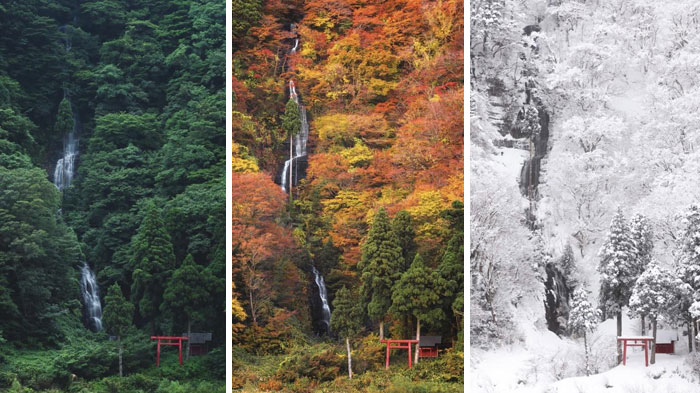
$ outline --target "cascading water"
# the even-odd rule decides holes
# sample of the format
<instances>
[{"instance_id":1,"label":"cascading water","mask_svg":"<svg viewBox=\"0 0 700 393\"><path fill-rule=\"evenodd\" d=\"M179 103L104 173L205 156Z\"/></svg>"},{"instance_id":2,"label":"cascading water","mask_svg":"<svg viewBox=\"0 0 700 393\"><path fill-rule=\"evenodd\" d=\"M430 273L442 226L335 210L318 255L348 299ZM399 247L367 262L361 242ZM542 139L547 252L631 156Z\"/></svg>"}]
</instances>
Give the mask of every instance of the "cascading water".
<instances>
[{"instance_id":1,"label":"cascading water","mask_svg":"<svg viewBox=\"0 0 700 393\"><path fill-rule=\"evenodd\" d=\"M64 144L63 155L57 162L54 172L54 184L61 191L70 186L74 175L75 163L78 153L78 139L76 138L78 123L76 116L73 113L73 121L74 125L72 130L64 138Z\"/></svg>"},{"instance_id":2,"label":"cascading water","mask_svg":"<svg viewBox=\"0 0 700 393\"><path fill-rule=\"evenodd\" d=\"M317 270L313 265L312 267L312 271L314 275L314 279L317 286L319 290L319 295L322 307L322 322L325 326L326 332L329 330L331 314L327 299L327 292L325 284L323 277Z\"/></svg>"},{"instance_id":3,"label":"cascading water","mask_svg":"<svg viewBox=\"0 0 700 393\"><path fill-rule=\"evenodd\" d=\"M300 132L293 137L293 153L291 159L286 160L282 171L280 175L281 183L281 187L285 192L289 192L289 184L291 176L291 185L294 186L299 182L299 173L300 161L306 160L307 152L307 145L309 134L309 127L306 110L298 97L295 86L294 81L290 79L289 84L289 92L290 96L297 104L299 109L301 126ZM296 170L290 175L290 165Z\"/></svg>"},{"instance_id":4,"label":"cascading water","mask_svg":"<svg viewBox=\"0 0 700 393\"><path fill-rule=\"evenodd\" d=\"M85 303L87 320L90 328L95 331L99 331L102 330L102 324L101 320L102 316L102 311L99 294L99 288L94 273L90 268L88 264L84 263L81 268L81 291Z\"/></svg>"},{"instance_id":5,"label":"cascading water","mask_svg":"<svg viewBox=\"0 0 700 393\"><path fill-rule=\"evenodd\" d=\"M63 145L63 153L62 157L58 159L54 172L54 184L61 192L71 185L75 171L76 159L79 153L78 146L79 120L75 111L70 97L66 97L69 103L72 111L73 126L68 134L64 136ZM85 304L87 326L94 331L102 331L102 311L99 294L99 287L94 273L85 261L81 268L81 278L80 283L82 296ZM73 48L70 39L66 38L64 42L64 47L67 53ZM59 31L66 32L66 25L59 27Z\"/></svg>"},{"instance_id":6,"label":"cascading water","mask_svg":"<svg viewBox=\"0 0 700 393\"><path fill-rule=\"evenodd\" d=\"M293 79L290 79L288 85L290 98L294 100L298 106L300 115L301 128L299 133L293 137L291 151L291 158L285 161L285 163L280 174L280 183L281 187L285 192L289 192L289 184L293 186L297 185L300 177L299 171L301 166L305 165L307 153L307 145L309 134L309 127L306 110L297 93ZM289 53L291 55L297 52L299 45L299 38L295 38L294 44ZM289 28L293 31L296 29L293 23ZM303 177L303 169L301 175Z\"/></svg>"}]
</instances>

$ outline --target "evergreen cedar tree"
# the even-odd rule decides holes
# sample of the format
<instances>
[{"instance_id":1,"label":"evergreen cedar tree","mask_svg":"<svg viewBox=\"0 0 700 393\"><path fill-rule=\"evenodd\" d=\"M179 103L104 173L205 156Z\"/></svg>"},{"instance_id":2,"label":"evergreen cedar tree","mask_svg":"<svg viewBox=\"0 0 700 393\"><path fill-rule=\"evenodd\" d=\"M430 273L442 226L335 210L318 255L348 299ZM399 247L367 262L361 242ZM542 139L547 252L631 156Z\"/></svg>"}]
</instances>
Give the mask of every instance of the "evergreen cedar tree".
<instances>
[{"instance_id":1,"label":"evergreen cedar tree","mask_svg":"<svg viewBox=\"0 0 700 393\"><path fill-rule=\"evenodd\" d=\"M211 294L212 284L217 280L207 270L195 263L192 255L188 254L181 266L174 271L168 283L163 297L164 301L161 306L161 312L171 311L174 316L184 315L186 320L187 332L188 337L191 336L192 321L201 321L205 315L205 309L209 301ZM189 360L191 343L187 339L186 355L186 359Z\"/></svg>"},{"instance_id":2,"label":"evergreen cedar tree","mask_svg":"<svg viewBox=\"0 0 700 393\"><path fill-rule=\"evenodd\" d=\"M582 336L584 340L585 362L587 376L590 375L590 369L589 350L587 340L587 332L593 331L597 326L599 322L600 316L599 310L595 310L588 300L588 294L584 289L580 288L574 291L572 298L568 321L568 327L571 333L578 336Z\"/></svg>"},{"instance_id":3,"label":"evergreen cedar tree","mask_svg":"<svg viewBox=\"0 0 700 393\"><path fill-rule=\"evenodd\" d=\"M681 246L681 255L678 267L676 273L684 284L681 292L680 311L690 331L693 331L697 318L689 311L695 300L700 298L700 205L696 204L692 204L685 213L683 220L683 229L680 240ZM689 340L689 350L693 351L694 340Z\"/></svg>"},{"instance_id":4,"label":"evergreen cedar tree","mask_svg":"<svg viewBox=\"0 0 700 393\"><path fill-rule=\"evenodd\" d=\"M285 132L285 139L297 135L301 130L301 120L299 106L293 98L289 98L286 104L284 113L282 117L282 128Z\"/></svg>"},{"instance_id":5,"label":"evergreen cedar tree","mask_svg":"<svg viewBox=\"0 0 700 393\"><path fill-rule=\"evenodd\" d=\"M133 304L125 299L121 289L117 283L114 283L109 289L105 299L105 306L102 318L103 325L107 333L117 336L119 364L119 376L123 377L123 366L122 355L123 351L121 339L128 331L133 326L132 322L135 308Z\"/></svg>"},{"instance_id":6,"label":"evergreen cedar tree","mask_svg":"<svg viewBox=\"0 0 700 393\"><path fill-rule=\"evenodd\" d=\"M632 287L636 278L634 275L636 250L630 235L629 227L624 218L621 208L618 209L612 220L608 234L604 244L599 253L601 259L597 270L601 275L601 305L606 317L614 313L617 319L617 337L622 334L622 309L628 302ZM618 354L618 363L622 362L622 350L619 341L617 346Z\"/></svg>"},{"instance_id":7,"label":"evergreen cedar tree","mask_svg":"<svg viewBox=\"0 0 700 393\"><path fill-rule=\"evenodd\" d=\"M464 258L464 243L463 232L457 232L450 240L439 264L437 268L437 273L444 284L443 301L445 310L451 310L456 319L463 315L463 302ZM459 320L457 320L455 325L459 326Z\"/></svg>"},{"instance_id":8,"label":"evergreen cedar tree","mask_svg":"<svg viewBox=\"0 0 700 393\"><path fill-rule=\"evenodd\" d=\"M637 280L633 288L629 303L629 313L632 315L643 315L649 317L652 323L652 335L654 339L652 346L651 363L655 364L657 323L658 319L661 315L666 315L671 314L678 309L674 306L674 302L677 298L676 293L681 284L680 280L675 279L669 271L658 266L656 262L651 261L646 269Z\"/></svg>"},{"instance_id":9,"label":"evergreen cedar tree","mask_svg":"<svg viewBox=\"0 0 700 393\"><path fill-rule=\"evenodd\" d=\"M132 241L133 255L131 261L133 271L132 276L133 282L131 288L132 300L137 306L137 312L141 319L150 323L153 335L158 332L161 319L159 308L163 301L163 295L168 283L169 277L175 267L175 258L170 236L161 217L161 211L151 202L148 206L142 223Z\"/></svg>"},{"instance_id":10,"label":"evergreen cedar tree","mask_svg":"<svg viewBox=\"0 0 700 393\"><path fill-rule=\"evenodd\" d=\"M333 311L330 326L332 330L345 339L348 361L348 374L350 379L352 379L352 365L350 339L359 335L363 331L364 314L361 303L356 301L357 296L344 286L335 294L333 305Z\"/></svg>"},{"instance_id":11,"label":"evergreen cedar tree","mask_svg":"<svg viewBox=\"0 0 700 393\"><path fill-rule=\"evenodd\" d=\"M404 261L398 238L391 228L385 208L380 208L374 218L367 240L363 245L362 259L358 264L362 283L360 291L366 303L367 313L371 322L379 322L380 330L380 339L384 339L383 321L391 305L393 285L400 277Z\"/></svg>"},{"instance_id":12,"label":"evergreen cedar tree","mask_svg":"<svg viewBox=\"0 0 700 393\"><path fill-rule=\"evenodd\" d=\"M421 322L431 325L435 325L445 319L445 313L439 306L442 300L441 294L444 293L444 284L442 278L435 272L425 266L420 254L416 255L409 269L401 275L400 279L393 285L392 308L396 313L408 313L416 318L416 339L420 341ZM418 362L419 343L416 343L415 362Z\"/></svg>"},{"instance_id":13,"label":"evergreen cedar tree","mask_svg":"<svg viewBox=\"0 0 700 393\"><path fill-rule=\"evenodd\" d=\"M416 234L414 228L414 224L409 212L405 210L399 210L391 221L391 226L398 239L398 244L402 251L402 256L404 261L404 265L401 270L406 271L414 257L417 250L417 245L415 241Z\"/></svg>"}]
</instances>

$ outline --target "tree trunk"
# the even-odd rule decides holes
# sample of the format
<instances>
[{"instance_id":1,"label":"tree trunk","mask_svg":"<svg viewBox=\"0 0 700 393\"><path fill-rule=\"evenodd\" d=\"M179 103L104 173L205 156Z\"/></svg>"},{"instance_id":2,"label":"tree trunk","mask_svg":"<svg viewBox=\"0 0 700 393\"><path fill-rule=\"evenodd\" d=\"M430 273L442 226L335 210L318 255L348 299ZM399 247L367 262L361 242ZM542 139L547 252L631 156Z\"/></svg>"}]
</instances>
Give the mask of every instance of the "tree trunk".
<instances>
[{"instance_id":1,"label":"tree trunk","mask_svg":"<svg viewBox=\"0 0 700 393\"><path fill-rule=\"evenodd\" d=\"M348 369L349 379L352 379L352 369L351 354L351 350L350 346L349 339L350 338L346 337L346 346L348 357Z\"/></svg>"},{"instance_id":2,"label":"tree trunk","mask_svg":"<svg viewBox=\"0 0 700 393\"><path fill-rule=\"evenodd\" d=\"M692 334L691 323L689 320L687 323L688 343L689 353L693 352L693 341Z\"/></svg>"},{"instance_id":3,"label":"tree trunk","mask_svg":"<svg viewBox=\"0 0 700 393\"><path fill-rule=\"evenodd\" d=\"M657 327L657 323L656 318L652 318L652 327L653 337L654 339L652 345L651 355L651 359L650 364L655 364L656 345Z\"/></svg>"},{"instance_id":4,"label":"tree trunk","mask_svg":"<svg viewBox=\"0 0 700 393\"><path fill-rule=\"evenodd\" d=\"M622 310L618 311L616 316L617 326L617 337L620 337L622 333ZM619 365L622 361L622 348L621 343L618 339L617 342L617 356L618 363Z\"/></svg>"},{"instance_id":5,"label":"tree trunk","mask_svg":"<svg viewBox=\"0 0 700 393\"><path fill-rule=\"evenodd\" d=\"M120 336L117 336L118 346L118 350L119 370L119 376L122 377L123 377L123 364L122 347L121 340Z\"/></svg>"},{"instance_id":6,"label":"tree trunk","mask_svg":"<svg viewBox=\"0 0 700 393\"><path fill-rule=\"evenodd\" d=\"M416 331L416 340L418 340L415 347L414 362L415 363L417 364L419 360L420 330L420 320L421 319L417 318Z\"/></svg>"},{"instance_id":7,"label":"tree trunk","mask_svg":"<svg viewBox=\"0 0 700 393\"><path fill-rule=\"evenodd\" d=\"M584 343L585 359L586 375L590 377L590 372L589 353L587 343L587 339L585 330L584 329L583 335Z\"/></svg>"},{"instance_id":8,"label":"tree trunk","mask_svg":"<svg viewBox=\"0 0 700 393\"><path fill-rule=\"evenodd\" d=\"M645 334L645 316L643 315L641 315L641 335L644 336Z\"/></svg>"},{"instance_id":9,"label":"tree trunk","mask_svg":"<svg viewBox=\"0 0 700 393\"><path fill-rule=\"evenodd\" d=\"M251 315L253 322L254 325L257 326L256 311L254 306L253 293L251 289L249 292L249 300L251 311Z\"/></svg>"},{"instance_id":10,"label":"tree trunk","mask_svg":"<svg viewBox=\"0 0 700 393\"><path fill-rule=\"evenodd\" d=\"M380 340L383 340L384 338L384 328L383 321L381 321L379 322L380 336Z\"/></svg>"},{"instance_id":11,"label":"tree trunk","mask_svg":"<svg viewBox=\"0 0 700 393\"><path fill-rule=\"evenodd\" d=\"M188 323L187 338L188 336L186 351L186 360L189 361L190 355L191 335L191 318L188 318Z\"/></svg>"}]
</instances>

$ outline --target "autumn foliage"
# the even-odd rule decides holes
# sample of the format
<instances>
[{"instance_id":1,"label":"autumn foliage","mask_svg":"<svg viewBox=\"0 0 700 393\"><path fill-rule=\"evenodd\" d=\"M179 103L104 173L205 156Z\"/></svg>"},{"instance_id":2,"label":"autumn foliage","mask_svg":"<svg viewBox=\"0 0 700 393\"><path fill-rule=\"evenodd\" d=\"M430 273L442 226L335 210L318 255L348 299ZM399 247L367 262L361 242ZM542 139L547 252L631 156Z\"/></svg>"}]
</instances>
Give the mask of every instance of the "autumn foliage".
<instances>
[{"instance_id":1,"label":"autumn foliage","mask_svg":"<svg viewBox=\"0 0 700 393\"><path fill-rule=\"evenodd\" d=\"M456 1L309 0L291 3L265 2L259 19L234 46L233 63L234 129L233 221L234 273L239 298L251 326L264 325L276 308L309 309L303 282L310 279L305 270L314 265L326 276L330 302L341 287L359 286L357 267L368 232L378 208L384 208L390 219L403 209L411 215L418 250L429 268L436 268L453 233L442 213L455 201L463 201L464 144L463 3ZM310 118L310 133L307 175L293 191L293 202L288 204L288 196L275 182L289 152L281 122L288 96L285 86L291 77ZM295 54L288 55L296 36L301 44ZM308 315L297 314L303 325Z\"/></svg>"}]
</instances>

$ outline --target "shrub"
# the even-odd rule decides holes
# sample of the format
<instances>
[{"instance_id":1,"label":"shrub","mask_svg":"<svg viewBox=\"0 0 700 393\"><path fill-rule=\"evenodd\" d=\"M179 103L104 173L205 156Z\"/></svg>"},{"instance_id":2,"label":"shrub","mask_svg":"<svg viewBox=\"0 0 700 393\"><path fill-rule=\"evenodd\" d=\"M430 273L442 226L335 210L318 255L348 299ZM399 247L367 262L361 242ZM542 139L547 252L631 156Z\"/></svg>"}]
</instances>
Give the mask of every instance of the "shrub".
<instances>
[{"instance_id":1,"label":"shrub","mask_svg":"<svg viewBox=\"0 0 700 393\"><path fill-rule=\"evenodd\" d=\"M353 352L352 356L353 370L353 374L360 374L369 371L377 370L384 367L386 346L379 341L379 337L375 334L370 334L370 335L355 341L357 343L356 348ZM344 364L347 364L347 356L344 356ZM348 371L345 367L344 371Z\"/></svg>"},{"instance_id":2,"label":"shrub","mask_svg":"<svg viewBox=\"0 0 700 393\"><path fill-rule=\"evenodd\" d=\"M281 363L276 375L277 379L287 382L293 382L298 379L306 377L314 381L327 381L335 379L339 374L343 366L343 357L336 353L333 346L326 344L318 344L320 345L298 347L287 356Z\"/></svg>"}]
</instances>

